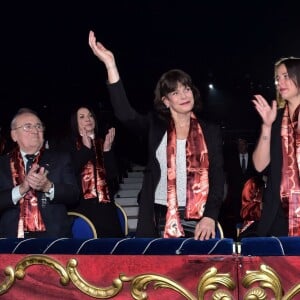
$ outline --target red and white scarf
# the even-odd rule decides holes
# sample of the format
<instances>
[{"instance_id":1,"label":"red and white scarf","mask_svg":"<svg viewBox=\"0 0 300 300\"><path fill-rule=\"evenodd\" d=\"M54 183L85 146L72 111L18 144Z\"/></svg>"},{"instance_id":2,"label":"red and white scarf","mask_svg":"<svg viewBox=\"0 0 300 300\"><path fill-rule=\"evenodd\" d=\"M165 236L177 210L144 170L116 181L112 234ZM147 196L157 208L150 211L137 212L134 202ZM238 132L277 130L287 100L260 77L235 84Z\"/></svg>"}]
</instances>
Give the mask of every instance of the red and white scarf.
<instances>
[{"instance_id":1,"label":"red and white scarf","mask_svg":"<svg viewBox=\"0 0 300 300\"><path fill-rule=\"evenodd\" d=\"M20 208L20 212L18 225L18 229L17 238L24 238L24 231L45 231L46 229L38 205L38 200L37 196L36 191L31 188L29 190L19 202ZM10 155L10 165L13 182L14 186L20 185L24 181L25 177L25 169L23 160L20 152L18 148L15 148ZM36 157L33 163L38 163L43 150L42 148L39 153Z\"/></svg>"},{"instance_id":2,"label":"red and white scarf","mask_svg":"<svg viewBox=\"0 0 300 300\"><path fill-rule=\"evenodd\" d=\"M105 203L110 202L109 192L106 180L106 173L104 168L103 159L103 143L101 139L93 139L93 147L92 149L95 153L95 163L88 161L82 170L81 175L81 180L83 195L84 199L89 200L87 199L98 198L99 202ZM78 150L81 144L78 140L77 145Z\"/></svg>"},{"instance_id":3,"label":"red and white scarf","mask_svg":"<svg viewBox=\"0 0 300 300\"><path fill-rule=\"evenodd\" d=\"M282 171L280 190L280 195L283 208L288 218L289 224L288 236L300 236L300 182L299 178L300 174L299 172L300 168L300 136L297 132L298 121L298 117L300 106L297 107L294 113L292 120L289 115L288 105L286 104L283 116L281 129L282 149L283 158Z\"/></svg>"},{"instance_id":4,"label":"red and white scarf","mask_svg":"<svg viewBox=\"0 0 300 300\"><path fill-rule=\"evenodd\" d=\"M187 219L194 219L198 220L202 217L207 199L209 190L208 170L209 166L208 152L203 133L199 123L194 114L191 115L189 134L187 138L186 149L187 186L185 217ZM180 220L178 209L178 205L176 189L176 131L174 122L172 120L167 133L168 138L167 143L167 206L166 223L164 233L164 238L177 237L181 237L185 235Z\"/></svg>"}]
</instances>

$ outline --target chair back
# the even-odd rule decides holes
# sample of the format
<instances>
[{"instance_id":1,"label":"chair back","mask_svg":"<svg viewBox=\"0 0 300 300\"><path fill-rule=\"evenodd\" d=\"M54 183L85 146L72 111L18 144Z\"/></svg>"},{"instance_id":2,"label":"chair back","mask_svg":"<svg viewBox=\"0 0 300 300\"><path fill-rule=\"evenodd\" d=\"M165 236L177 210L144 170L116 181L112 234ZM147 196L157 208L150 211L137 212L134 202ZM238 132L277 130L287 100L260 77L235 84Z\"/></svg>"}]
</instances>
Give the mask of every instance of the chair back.
<instances>
[{"instance_id":1,"label":"chair back","mask_svg":"<svg viewBox=\"0 0 300 300\"><path fill-rule=\"evenodd\" d=\"M217 223L216 234L216 238L218 238L223 239L224 237L224 233L221 225L218 221Z\"/></svg>"},{"instance_id":2,"label":"chair back","mask_svg":"<svg viewBox=\"0 0 300 300\"><path fill-rule=\"evenodd\" d=\"M120 204L116 203L115 204L117 208L117 211L118 215L122 230L125 236L129 235L128 234L128 217L124 209Z\"/></svg>"},{"instance_id":3,"label":"chair back","mask_svg":"<svg viewBox=\"0 0 300 300\"><path fill-rule=\"evenodd\" d=\"M84 239L97 238L97 233L95 227L89 218L88 218L84 215L78 212L73 211L69 211L67 214L73 218L72 229L72 236L73 238Z\"/></svg>"}]
</instances>

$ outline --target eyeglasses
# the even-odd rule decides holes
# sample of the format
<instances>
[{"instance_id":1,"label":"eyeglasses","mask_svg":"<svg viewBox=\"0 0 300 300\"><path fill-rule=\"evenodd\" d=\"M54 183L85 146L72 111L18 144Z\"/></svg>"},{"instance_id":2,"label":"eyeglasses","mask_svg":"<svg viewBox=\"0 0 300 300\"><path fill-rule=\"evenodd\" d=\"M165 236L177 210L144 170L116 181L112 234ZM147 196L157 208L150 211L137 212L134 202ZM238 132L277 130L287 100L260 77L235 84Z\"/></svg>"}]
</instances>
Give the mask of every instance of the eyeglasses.
<instances>
[{"instance_id":1,"label":"eyeglasses","mask_svg":"<svg viewBox=\"0 0 300 300\"><path fill-rule=\"evenodd\" d=\"M39 123L38 123L34 125L29 123L25 123L27 124L24 124L18 127L11 129L13 130L20 129L18 128L23 128L23 130L27 132L31 132L34 128L39 132L43 132L45 129L44 125L43 125Z\"/></svg>"}]
</instances>

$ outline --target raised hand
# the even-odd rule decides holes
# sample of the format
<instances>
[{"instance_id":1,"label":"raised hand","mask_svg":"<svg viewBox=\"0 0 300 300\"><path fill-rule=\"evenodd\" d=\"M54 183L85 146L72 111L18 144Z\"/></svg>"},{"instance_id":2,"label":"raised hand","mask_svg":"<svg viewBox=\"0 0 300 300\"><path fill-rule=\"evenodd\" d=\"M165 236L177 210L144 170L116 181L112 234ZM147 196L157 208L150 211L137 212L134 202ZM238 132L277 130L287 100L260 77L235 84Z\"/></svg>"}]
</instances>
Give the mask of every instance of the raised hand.
<instances>
[{"instance_id":1,"label":"raised hand","mask_svg":"<svg viewBox=\"0 0 300 300\"><path fill-rule=\"evenodd\" d=\"M103 147L103 151L106 152L111 150L111 147L115 137L115 128L111 127L106 135Z\"/></svg>"},{"instance_id":2,"label":"raised hand","mask_svg":"<svg viewBox=\"0 0 300 300\"><path fill-rule=\"evenodd\" d=\"M254 95L255 99L251 100L254 104L255 108L258 112L262 119L264 125L270 127L275 120L276 119L277 111L277 103L274 99L272 102L272 106L271 107L265 99L265 98L260 95Z\"/></svg>"},{"instance_id":3,"label":"raised hand","mask_svg":"<svg viewBox=\"0 0 300 300\"><path fill-rule=\"evenodd\" d=\"M106 65L106 69L107 68L115 67L115 61L114 56L112 52L105 48L103 44L97 41L95 35L93 31L90 31L89 34L89 45L96 57Z\"/></svg>"},{"instance_id":4,"label":"raised hand","mask_svg":"<svg viewBox=\"0 0 300 300\"><path fill-rule=\"evenodd\" d=\"M113 53L105 48L101 43L96 41L96 38L93 31L89 31L89 44L93 52L98 58L101 61L105 64L107 72L108 78L108 82L112 84L118 82L120 78L118 70L116 65L115 60Z\"/></svg>"}]
</instances>

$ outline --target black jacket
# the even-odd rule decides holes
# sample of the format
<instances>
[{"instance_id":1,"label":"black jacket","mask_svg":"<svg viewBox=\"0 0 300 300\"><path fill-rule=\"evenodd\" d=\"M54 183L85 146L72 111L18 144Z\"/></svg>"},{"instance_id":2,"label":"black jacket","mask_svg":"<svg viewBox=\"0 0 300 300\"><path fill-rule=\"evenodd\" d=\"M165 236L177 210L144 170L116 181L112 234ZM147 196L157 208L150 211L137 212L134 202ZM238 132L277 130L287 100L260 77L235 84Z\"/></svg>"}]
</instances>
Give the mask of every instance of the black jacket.
<instances>
[{"instance_id":1,"label":"black jacket","mask_svg":"<svg viewBox=\"0 0 300 300\"><path fill-rule=\"evenodd\" d=\"M47 237L70 237L71 224L67 214L67 206L78 202L79 198L79 190L76 181L75 175L71 163L70 156L66 153L48 150L45 150L42 155L39 164L45 167L49 172L48 178L54 183L55 191L53 200L49 201L42 207L42 203L41 199L44 193L37 192L39 208L46 227ZM14 205L12 199L12 190L14 186L10 166L10 159L8 155L0 156L0 237L17 237L17 232L20 209L19 204Z\"/></svg>"},{"instance_id":2,"label":"black jacket","mask_svg":"<svg viewBox=\"0 0 300 300\"><path fill-rule=\"evenodd\" d=\"M157 232L154 220L154 203L155 191L159 181L160 175L160 167L156 157L156 151L167 129L167 124L154 114L142 115L136 112L129 103L123 86L121 80L116 83L108 85L111 101L116 117L126 126L140 135L148 134L148 162L145 170L142 188L140 194L140 203L136 237L153 237L157 236ZM204 213L204 216L211 217L217 221L223 196L224 182L222 144L221 133L219 127L200 120L198 120L202 128L208 150L209 162L209 193Z\"/></svg>"}]
</instances>

